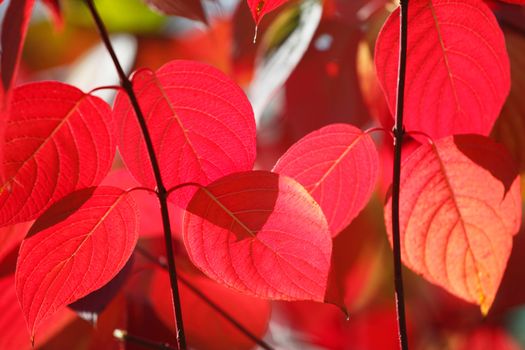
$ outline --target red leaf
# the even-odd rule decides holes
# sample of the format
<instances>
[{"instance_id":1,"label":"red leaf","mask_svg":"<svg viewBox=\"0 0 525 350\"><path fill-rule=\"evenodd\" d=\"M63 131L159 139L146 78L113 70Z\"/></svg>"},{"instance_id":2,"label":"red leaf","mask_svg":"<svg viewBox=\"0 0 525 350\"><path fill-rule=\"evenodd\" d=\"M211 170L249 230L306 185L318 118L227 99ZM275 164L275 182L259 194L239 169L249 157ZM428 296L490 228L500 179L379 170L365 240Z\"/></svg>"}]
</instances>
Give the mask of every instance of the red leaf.
<instances>
[{"instance_id":1,"label":"red leaf","mask_svg":"<svg viewBox=\"0 0 525 350\"><path fill-rule=\"evenodd\" d=\"M254 20L256 24L259 24L263 16L280 6L287 2L289 0L247 0L248 5L252 14Z\"/></svg>"},{"instance_id":2,"label":"red leaf","mask_svg":"<svg viewBox=\"0 0 525 350\"><path fill-rule=\"evenodd\" d=\"M255 344L215 310L198 297L184 283L179 283L179 287L184 321L184 328L190 347L197 349L206 349L223 350L234 349L238 350L247 349L253 349ZM240 294L226 287L220 285L204 277L187 274L183 274L184 278L242 325L247 330L256 337L262 339L267 329L271 311L269 301ZM154 274L150 288L150 299L156 313L166 326L174 331L174 326L169 277L166 271L157 269ZM206 331L202 330L205 324Z\"/></svg>"},{"instance_id":3,"label":"red leaf","mask_svg":"<svg viewBox=\"0 0 525 350\"><path fill-rule=\"evenodd\" d=\"M420 147L404 162L401 176L400 209L400 221L403 262L409 267L429 281L441 286L451 293L467 301L480 305L482 311L485 315L491 306L503 275L512 246L513 235L518 231L521 220L520 184L518 175L509 154L504 148L485 137L477 135L462 135L439 140L433 145L426 144ZM391 199L385 207L386 227L391 237Z\"/></svg>"},{"instance_id":4,"label":"red leaf","mask_svg":"<svg viewBox=\"0 0 525 350\"><path fill-rule=\"evenodd\" d=\"M72 193L53 205L41 216L36 221L21 246L16 271L16 286L18 298L32 336L43 321L52 315L61 307L67 305L100 288L110 281L127 262L136 244L138 233L137 209L129 193L113 187L100 187L81 190Z\"/></svg>"},{"instance_id":5,"label":"red leaf","mask_svg":"<svg viewBox=\"0 0 525 350\"><path fill-rule=\"evenodd\" d=\"M180 16L195 20L198 20L204 23L208 23L207 22L206 16L202 5L201 0L144 0L148 5L156 9L165 14L169 15Z\"/></svg>"},{"instance_id":6,"label":"red leaf","mask_svg":"<svg viewBox=\"0 0 525 350\"><path fill-rule=\"evenodd\" d=\"M525 5L525 0L499 0L507 3L522 5Z\"/></svg>"},{"instance_id":7,"label":"red leaf","mask_svg":"<svg viewBox=\"0 0 525 350\"><path fill-rule=\"evenodd\" d=\"M409 29L405 105L405 125L408 131L423 131L435 139L453 134L466 133L478 133L487 136L499 114L510 88L510 69L503 35L491 10L481 0L459 0L452 2L445 0L415 1L409 8L408 23ZM393 113L395 109L398 66L399 28L399 9L393 12L384 25L378 38L375 53L377 74L388 101L390 109Z\"/></svg>"},{"instance_id":8,"label":"red leaf","mask_svg":"<svg viewBox=\"0 0 525 350\"><path fill-rule=\"evenodd\" d=\"M5 13L2 27L1 44L1 65L0 69L3 89L5 94L8 95L12 85L16 78L16 74L18 67L21 53L28 27L31 13L35 0L17 0L10 2Z\"/></svg>"},{"instance_id":9,"label":"red leaf","mask_svg":"<svg viewBox=\"0 0 525 350\"><path fill-rule=\"evenodd\" d=\"M253 171L233 174L220 179L206 187L198 190L188 206L183 225L183 237L189 255L194 264L213 279L247 294L272 299L295 300L301 299L323 301L326 288L332 245L329 229L321 209L303 187L291 178L264 171Z\"/></svg>"},{"instance_id":10,"label":"red leaf","mask_svg":"<svg viewBox=\"0 0 525 350\"><path fill-rule=\"evenodd\" d=\"M10 120L8 121L5 138L5 149L4 164L5 178L0 189L0 226L30 220L38 216L53 203L74 190L99 184L110 169L115 150L110 109L108 105L100 99L86 94L74 87L56 82L31 83L17 88L13 92Z\"/></svg>"},{"instance_id":11,"label":"red leaf","mask_svg":"<svg viewBox=\"0 0 525 350\"><path fill-rule=\"evenodd\" d=\"M138 71L133 78L133 84L146 120L160 166L164 184L168 189L185 182L196 182L205 185L229 173L252 169L255 157L255 122L250 104L240 87L218 70L205 64L189 61L173 61L161 67L156 73L145 70ZM119 147L125 162L131 172L140 183L154 189L156 184L141 132L132 108L126 96L121 92L117 97L114 108L121 132ZM184 208L195 191L194 187L177 191L175 202Z\"/></svg>"},{"instance_id":12,"label":"red leaf","mask_svg":"<svg viewBox=\"0 0 525 350\"><path fill-rule=\"evenodd\" d=\"M379 161L377 151L371 137L352 125L344 124L333 124L308 134L291 147L279 160L272 171L294 178L305 187L321 207L328 221L332 236L336 235L350 223L365 206L373 192L377 178Z\"/></svg>"}]
</instances>

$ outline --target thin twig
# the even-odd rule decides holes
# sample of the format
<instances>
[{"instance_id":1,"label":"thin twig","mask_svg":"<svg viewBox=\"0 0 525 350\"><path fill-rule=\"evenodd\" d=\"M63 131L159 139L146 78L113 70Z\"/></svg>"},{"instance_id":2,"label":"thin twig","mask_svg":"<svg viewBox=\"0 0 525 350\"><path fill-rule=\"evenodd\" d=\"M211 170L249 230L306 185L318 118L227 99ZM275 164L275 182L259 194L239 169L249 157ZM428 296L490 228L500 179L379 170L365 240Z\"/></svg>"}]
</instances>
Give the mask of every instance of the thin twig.
<instances>
[{"instance_id":1,"label":"thin twig","mask_svg":"<svg viewBox=\"0 0 525 350\"><path fill-rule=\"evenodd\" d=\"M118 59L111 43L106 29L95 7L93 0L85 0L98 29L101 37L112 59L120 79L122 87L126 91L134 110L143 135L147 150L155 177L157 187L156 192L160 203L164 233L165 245L172 293L172 297L175 319L175 323L177 338L177 348L181 350L187 349L184 331L180 299L177 282L177 276L172 241L171 228L167 200L168 194L162 180L160 168L146 122L145 118L140 107L131 82L125 73Z\"/></svg>"},{"instance_id":2,"label":"thin twig","mask_svg":"<svg viewBox=\"0 0 525 350\"><path fill-rule=\"evenodd\" d=\"M393 174L392 197L392 221L393 243L394 271L396 306L400 344L400 348L403 350L408 350L408 344L406 324L405 307L402 272L400 237L399 208L400 178L401 172L401 161L403 137L405 132L403 122L405 81L407 54L407 34L408 0L400 0L400 45L399 62L396 109L395 124L393 131L394 137L394 155Z\"/></svg>"},{"instance_id":3,"label":"thin twig","mask_svg":"<svg viewBox=\"0 0 525 350\"><path fill-rule=\"evenodd\" d=\"M273 350L273 348L263 340L256 336L246 328L225 310L218 305L183 276L179 275L177 279L193 293L225 319L229 322L243 334L262 348L268 350ZM142 247L137 245L135 250L147 259L164 269L167 269L167 265L164 259L157 258Z\"/></svg>"}]
</instances>

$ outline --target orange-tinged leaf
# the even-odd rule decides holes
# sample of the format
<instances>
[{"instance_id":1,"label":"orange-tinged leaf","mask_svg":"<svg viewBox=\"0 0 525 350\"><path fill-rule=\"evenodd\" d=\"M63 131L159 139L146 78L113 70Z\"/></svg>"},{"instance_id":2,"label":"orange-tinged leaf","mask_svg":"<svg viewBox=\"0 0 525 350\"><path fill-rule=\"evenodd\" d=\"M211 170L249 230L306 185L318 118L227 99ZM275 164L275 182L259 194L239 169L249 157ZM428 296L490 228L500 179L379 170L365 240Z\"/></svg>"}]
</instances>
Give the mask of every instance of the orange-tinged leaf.
<instances>
[{"instance_id":1,"label":"orange-tinged leaf","mask_svg":"<svg viewBox=\"0 0 525 350\"><path fill-rule=\"evenodd\" d=\"M519 176L510 156L503 147L480 135L460 135L437 140L433 145L427 144L420 147L404 162L401 175L400 216L402 259L406 265L429 281L441 286L451 293L465 300L479 305L485 315L493 302L504 272L511 251L513 235L517 233L521 222L521 208ZM385 208L385 219L388 232L391 238L391 198Z\"/></svg>"},{"instance_id":2,"label":"orange-tinged leaf","mask_svg":"<svg viewBox=\"0 0 525 350\"><path fill-rule=\"evenodd\" d=\"M370 198L374 189L378 174L378 153L370 136L354 126L346 124L332 124L306 135L295 144L282 156L274 167L273 171L293 178L304 186L322 208L331 230L332 236L336 235L350 223L364 207Z\"/></svg>"},{"instance_id":3,"label":"orange-tinged leaf","mask_svg":"<svg viewBox=\"0 0 525 350\"><path fill-rule=\"evenodd\" d=\"M100 288L110 281L125 265L135 246L138 236L137 208L129 193L114 187L99 187L80 190L72 193L56 203L35 221L26 239L22 242L16 268L16 287L18 297L32 337L40 324L63 306L67 305Z\"/></svg>"},{"instance_id":4,"label":"orange-tinged leaf","mask_svg":"<svg viewBox=\"0 0 525 350\"><path fill-rule=\"evenodd\" d=\"M247 294L271 299L323 301L326 289L332 246L329 228L321 209L315 201L299 183L288 177L264 171L253 171L234 174L224 177L205 187L198 190L187 207L183 224L183 238L189 256L193 263L212 279Z\"/></svg>"},{"instance_id":5,"label":"orange-tinged leaf","mask_svg":"<svg viewBox=\"0 0 525 350\"><path fill-rule=\"evenodd\" d=\"M71 192L75 190L99 184L108 172L111 166L116 148L113 136L113 126L110 107L99 98L85 94L75 87L57 82L39 82L17 87L13 92L10 117L8 121L5 135L2 184L0 188L0 226L34 219L56 201Z\"/></svg>"},{"instance_id":6,"label":"orange-tinged leaf","mask_svg":"<svg viewBox=\"0 0 525 350\"><path fill-rule=\"evenodd\" d=\"M453 134L470 133L488 135L501 110L510 88L510 69L503 35L494 15L488 6L481 0L419 0L411 3L408 12L408 51L405 94L404 122L407 130L424 132L435 139ZM399 50L399 8L386 21L376 42L375 61L378 77L387 98L390 110L395 113ZM424 141L423 137L413 136L419 140Z\"/></svg>"}]
</instances>

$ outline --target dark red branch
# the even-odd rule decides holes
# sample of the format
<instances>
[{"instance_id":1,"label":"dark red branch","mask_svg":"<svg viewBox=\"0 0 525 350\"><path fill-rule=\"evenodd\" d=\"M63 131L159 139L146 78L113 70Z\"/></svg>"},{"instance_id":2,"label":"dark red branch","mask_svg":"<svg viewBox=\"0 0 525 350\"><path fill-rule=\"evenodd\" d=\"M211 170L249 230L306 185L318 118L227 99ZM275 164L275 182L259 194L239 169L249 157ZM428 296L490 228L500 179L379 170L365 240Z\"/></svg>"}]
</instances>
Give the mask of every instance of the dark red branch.
<instances>
[{"instance_id":1,"label":"dark red branch","mask_svg":"<svg viewBox=\"0 0 525 350\"><path fill-rule=\"evenodd\" d=\"M396 306L400 344L401 350L408 350L408 344L406 324L405 305L402 272L400 237L399 208L400 198L399 199L401 168L402 144L405 131L403 124L404 100L407 51L407 33L408 27L407 23L408 11L408 0L400 0L400 48L398 77L395 125L393 130L394 138L394 156L393 173L392 196L392 221L393 243L394 271Z\"/></svg>"},{"instance_id":2,"label":"dark red branch","mask_svg":"<svg viewBox=\"0 0 525 350\"><path fill-rule=\"evenodd\" d=\"M160 203L167 259L172 293L172 297L175 319L175 325L177 332L177 346L179 350L185 350L187 349L183 325L182 313L180 299L177 282L177 278L173 247L170 221L167 202L168 194L162 180L159 164L156 155L148 128L146 124L146 120L139 105L138 100L134 92L131 82L125 73L117 57L109 38L106 28L95 7L93 0L85 0L98 29L101 37L110 55L115 66L123 88L126 92L129 98L135 112L144 138L157 186L156 192Z\"/></svg>"}]
</instances>

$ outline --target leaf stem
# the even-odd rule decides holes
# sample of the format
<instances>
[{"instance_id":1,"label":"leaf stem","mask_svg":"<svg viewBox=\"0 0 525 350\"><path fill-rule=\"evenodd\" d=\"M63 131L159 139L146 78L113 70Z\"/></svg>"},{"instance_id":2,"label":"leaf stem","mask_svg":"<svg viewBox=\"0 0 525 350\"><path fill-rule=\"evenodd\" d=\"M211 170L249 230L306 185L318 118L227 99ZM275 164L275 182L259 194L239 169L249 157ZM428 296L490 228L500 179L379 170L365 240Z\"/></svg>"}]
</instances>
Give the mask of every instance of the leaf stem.
<instances>
[{"instance_id":1,"label":"leaf stem","mask_svg":"<svg viewBox=\"0 0 525 350\"><path fill-rule=\"evenodd\" d=\"M180 282L188 288L188 289L225 319L229 322L243 334L262 348L266 350L273 350L273 348L263 340L257 337L226 311L222 307L218 305L205 294L202 292L188 280L179 274L178 278ZM167 269L167 266L163 259L157 258L151 254L141 246L137 245L136 250L147 259L164 269Z\"/></svg>"},{"instance_id":2,"label":"leaf stem","mask_svg":"<svg viewBox=\"0 0 525 350\"><path fill-rule=\"evenodd\" d=\"M404 100L406 67L407 55L407 41L408 25L407 21L409 0L400 0L400 46L398 76L397 94L395 124L393 129L394 139L394 156L393 173L392 196L392 222L393 242L394 274L396 307L400 345L401 350L408 350L408 345L405 310L404 292L402 274L401 250L400 239L399 204L401 165L402 146L403 138L405 132L403 124Z\"/></svg>"},{"instance_id":3,"label":"leaf stem","mask_svg":"<svg viewBox=\"0 0 525 350\"><path fill-rule=\"evenodd\" d=\"M177 348L181 350L187 349L183 325L182 313L180 299L177 282L177 277L172 240L171 228L167 201L168 193L163 183L159 165L145 118L140 107L131 82L125 73L118 59L111 43L109 39L109 35L101 18L97 11L93 0L84 0L88 7L95 22L101 37L111 57L116 69L121 82L122 88L126 91L135 112L144 138L157 186L156 191L160 204L164 234L166 253L172 293L172 297L175 319L175 325L177 332Z\"/></svg>"}]
</instances>

